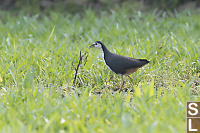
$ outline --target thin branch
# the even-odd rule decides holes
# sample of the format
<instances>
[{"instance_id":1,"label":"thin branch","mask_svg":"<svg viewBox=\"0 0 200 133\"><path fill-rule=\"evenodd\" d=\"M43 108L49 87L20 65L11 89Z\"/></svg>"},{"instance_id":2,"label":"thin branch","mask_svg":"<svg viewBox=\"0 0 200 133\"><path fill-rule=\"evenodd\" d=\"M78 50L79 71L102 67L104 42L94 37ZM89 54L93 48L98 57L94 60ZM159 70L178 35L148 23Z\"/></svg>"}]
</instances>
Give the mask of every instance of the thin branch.
<instances>
[{"instance_id":1,"label":"thin branch","mask_svg":"<svg viewBox=\"0 0 200 133\"><path fill-rule=\"evenodd\" d=\"M76 70L73 82L73 86L75 86L77 76L78 70L82 61L81 50L80 53L80 57L79 55L80 59L79 57L79 62L75 70Z\"/></svg>"},{"instance_id":2,"label":"thin branch","mask_svg":"<svg viewBox=\"0 0 200 133\"><path fill-rule=\"evenodd\" d=\"M75 73L73 82L73 86L75 86L76 81L79 68L82 63L83 57L86 56L84 66L85 66L88 55L87 56L88 52L86 52L82 55L80 50L79 61L77 67L75 69Z\"/></svg>"}]
</instances>

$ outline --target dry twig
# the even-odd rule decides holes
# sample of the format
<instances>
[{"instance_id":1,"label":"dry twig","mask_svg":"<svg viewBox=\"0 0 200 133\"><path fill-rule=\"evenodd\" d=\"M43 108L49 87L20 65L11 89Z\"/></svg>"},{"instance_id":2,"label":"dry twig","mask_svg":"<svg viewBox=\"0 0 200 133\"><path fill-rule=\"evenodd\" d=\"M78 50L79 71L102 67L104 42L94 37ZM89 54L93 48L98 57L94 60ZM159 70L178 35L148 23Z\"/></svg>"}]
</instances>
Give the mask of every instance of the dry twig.
<instances>
[{"instance_id":1,"label":"dry twig","mask_svg":"<svg viewBox=\"0 0 200 133\"><path fill-rule=\"evenodd\" d=\"M73 82L73 86L75 86L76 81L79 68L82 63L83 57L86 56L85 58L85 62L84 65L85 65L87 60L88 54L88 52L86 52L82 55L80 50L79 61L77 67L75 69L75 73Z\"/></svg>"}]
</instances>

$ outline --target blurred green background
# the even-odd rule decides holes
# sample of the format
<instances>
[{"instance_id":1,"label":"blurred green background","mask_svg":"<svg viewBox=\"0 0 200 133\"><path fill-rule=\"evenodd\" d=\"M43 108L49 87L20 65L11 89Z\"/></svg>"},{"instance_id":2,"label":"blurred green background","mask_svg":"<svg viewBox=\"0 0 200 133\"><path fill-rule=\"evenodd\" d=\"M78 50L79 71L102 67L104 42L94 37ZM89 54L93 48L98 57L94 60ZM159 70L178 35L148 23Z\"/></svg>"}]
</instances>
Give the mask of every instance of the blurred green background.
<instances>
[{"instance_id":1,"label":"blurred green background","mask_svg":"<svg viewBox=\"0 0 200 133\"><path fill-rule=\"evenodd\" d=\"M131 4L140 3L140 5L148 7L150 7L167 10L171 10L179 8L191 8L200 7L200 1L198 0L1 0L0 3L0 8L3 9L19 9L26 8L30 10L40 11L43 10L51 9L59 10L75 11L79 11L85 8L86 8L90 7L95 9L96 8L102 7L103 8L109 8L115 5L119 5L125 3Z\"/></svg>"},{"instance_id":2,"label":"blurred green background","mask_svg":"<svg viewBox=\"0 0 200 133\"><path fill-rule=\"evenodd\" d=\"M0 132L5 133L62 133L66 132L75 133L134 133L181 133L186 132L186 101L200 101L200 21L199 0L145 0L141 1L131 0L17 0L0 0L0 37ZM130 76L134 79L133 85L127 78L124 88L126 91L118 93L121 81L120 77L109 70L99 56L100 51L96 49L88 49L89 45L97 40L101 40L111 52L132 57L149 59L150 63ZM81 65L78 72L76 84L72 85L74 77L75 69L79 61L79 51L88 52L88 56Z\"/></svg>"}]
</instances>

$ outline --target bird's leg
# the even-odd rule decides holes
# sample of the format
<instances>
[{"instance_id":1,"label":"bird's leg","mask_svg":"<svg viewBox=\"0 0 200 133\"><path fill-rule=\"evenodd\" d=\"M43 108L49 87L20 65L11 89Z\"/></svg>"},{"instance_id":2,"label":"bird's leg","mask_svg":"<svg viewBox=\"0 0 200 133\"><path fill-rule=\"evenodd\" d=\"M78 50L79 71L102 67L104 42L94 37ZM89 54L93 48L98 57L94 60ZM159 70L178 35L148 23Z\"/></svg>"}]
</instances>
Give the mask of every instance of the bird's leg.
<instances>
[{"instance_id":1,"label":"bird's leg","mask_svg":"<svg viewBox=\"0 0 200 133\"><path fill-rule=\"evenodd\" d=\"M122 76L121 75L122 81L119 92L121 92L123 88L124 84L125 83L123 79L123 75Z\"/></svg>"},{"instance_id":2,"label":"bird's leg","mask_svg":"<svg viewBox=\"0 0 200 133\"><path fill-rule=\"evenodd\" d=\"M128 77L130 80L133 86L133 80L130 76L129 74Z\"/></svg>"},{"instance_id":3,"label":"bird's leg","mask_svg":"<svg viewBox=\"0 0 200 133\"><path fill-rule=\"evenodd\" d=\"M133 86L133 79L129 76L131 75L127 75L130 80L132 84L132 88ZM134 88L132 90L134 93Z\"/></svg>"}]
</instances>

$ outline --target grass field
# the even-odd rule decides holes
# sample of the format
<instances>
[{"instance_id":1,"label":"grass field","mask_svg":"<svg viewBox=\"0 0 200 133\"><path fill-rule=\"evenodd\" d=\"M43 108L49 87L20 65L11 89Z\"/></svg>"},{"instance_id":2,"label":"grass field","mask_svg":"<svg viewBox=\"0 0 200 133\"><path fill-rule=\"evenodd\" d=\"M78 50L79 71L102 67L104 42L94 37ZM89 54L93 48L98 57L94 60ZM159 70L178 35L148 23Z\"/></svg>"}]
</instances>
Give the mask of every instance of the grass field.
<instances>
[{"instance_id":1,"label":"grass field","mask_svg":"<svg viewBox=\"0 0 200 133\"><path fill-rule=\"evenodd\" d=\"M48 15L40 14L36 14L32 16L24 15L24 13L1 12L0 15L0 123L0 132L7 133L12 133L17 132L21 133L44 132L52 133L75 132L95 132L100 133L115 132L124 133L128 132L143 133L184 133L186 130L186 123L185 112L186 101L196 101L200 100L200 78L200 17L199 13L184 11L180 13L162 13L158 11L142 12L127 8L122 8L119 10L103 11L96 13L91 10L86 10L79 15L75 14L73 15L62 13L49 12ZM119 76L111 72L104 64L100 56L100 51L96 49L88 49L88 46L96 40L101 40L112 52L137 58L145 58L151 61L150 63L130 76L134 79L134 85L126 78L125 88L129 91L120 93L115 90L119 89L121 80ZM84 60L79 69L76 85L72 88L72 83L74 78L75 68L78 65L80 49L83 53L88 51L88 58ZM134 94L128 90L135 89Z\"/></svg>"}]
</instances>

